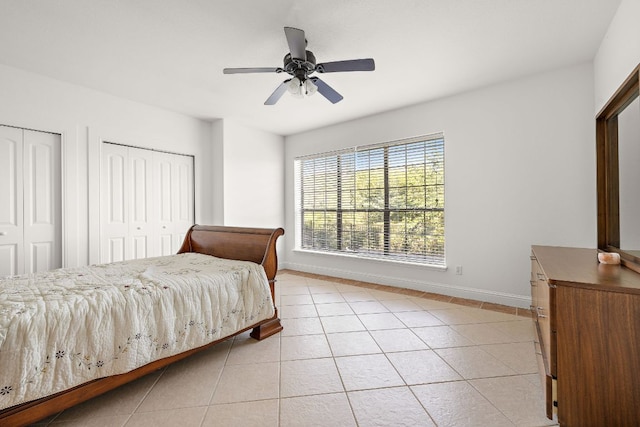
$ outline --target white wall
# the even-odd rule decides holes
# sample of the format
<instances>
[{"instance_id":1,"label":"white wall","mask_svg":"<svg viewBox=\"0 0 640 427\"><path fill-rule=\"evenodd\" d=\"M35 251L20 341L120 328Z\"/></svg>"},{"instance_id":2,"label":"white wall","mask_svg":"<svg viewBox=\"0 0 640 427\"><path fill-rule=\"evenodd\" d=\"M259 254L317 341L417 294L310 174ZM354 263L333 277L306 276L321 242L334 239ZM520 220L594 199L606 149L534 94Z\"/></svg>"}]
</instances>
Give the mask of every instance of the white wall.
<instances>
[{"instance_id":1,"label":"white wall","mask_svg":"<svg viewBox=\"0 0 640 427\"><path fill-rule=\"evenodd\" d=\"M212 220L211 207L202 202L209 199L211 178L207 164L210 157L209 146L211 142L211 124L198 120L142 104L121 99L102 93L5 66L0 66L0 124L60 133L63 138L63 198L64 266L82 265L98 261L99 241L99 188L100 148L102 140L186 154L195 155L196 222L207 223Z\"/></svg>"},{"instance_id":2,"label":"white wall","mask_svg":"<svg viewBox=\"0 0 640 427\"><path fill-rule=\"evenodd\" d=\"M622 0L594 59L595 112L599 112L616 90L640 62L640 0Z\"/></svg>"},{"instance_id":3,"label":"white wall","mask_svg":"<svg viewBox=\"0 0 640 427\"><path fill-rule=\"evenodd\" d=\"M283 137L252 129L224 120L209 122L200 120L9 67L0 65L0 124L58 133L63 136L63 224L64 266L82 265L99 261L100 216L100 159L101 141L107 141L195 156L195 223L243 226L278 227L284 224L283 178L284 144Z\"/></svg>"},{"instance_id":4,"label":"white wall","mask_svg":"<svg viewBox=\"0 0 640 427\"><path fill-rule=\"evenodd\" d=\"M224 225L224 171L224 120L220 119L212 122L212 158L210 163L212 183L212 196L211 203L213 216L211 225Z\"/></svg>"},{"instance_id":5,"label":"white wall","mask_svg":"<svg viewBox=\"0 0 640 427\"><path fill-rule=\"evenodd\" d=\"M536 244L596 247L596 199L593 77L591 64L583 64L419 105L287 137L285 141L286 167L285 185L286 245L283 267L298 270L387 284L517 306L529 307L530 245ZM294 250L294 207L293 164L296 156L432 133L445 132L445 227L447 272L424 267L305 253ZM463 275L454 274L457 265L463 266Z\"/></svg>"},{"instance_id":6,"label":"white wall","mask_svg":"<svg viewBox=\"0 0 640 427\"><path fill-rule=\"evenodd\" d=\"M284 137L244 126L227 119L213 122L215 175L214 180L215 193L213 210L215 215L214 219L216 224L231 226L272 228L284 226L284 200L283 196L284 176Z\"/></svg>"}]
</instances>

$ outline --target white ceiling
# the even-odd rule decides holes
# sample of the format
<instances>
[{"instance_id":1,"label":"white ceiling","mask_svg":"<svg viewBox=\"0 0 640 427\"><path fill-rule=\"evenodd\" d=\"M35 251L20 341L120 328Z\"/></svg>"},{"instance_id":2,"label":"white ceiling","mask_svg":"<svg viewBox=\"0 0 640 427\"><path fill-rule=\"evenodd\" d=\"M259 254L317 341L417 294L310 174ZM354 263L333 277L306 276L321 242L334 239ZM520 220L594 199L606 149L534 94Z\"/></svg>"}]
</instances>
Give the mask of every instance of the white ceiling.
<instances>
[{"instance_id":1,"label":"white ceiling","mask_svg":"<svg viewBox=\"0 0 640 427\"><path fill-rule=\"evenodd\" d=\"M0 63L204 119L227 118L258 129L286 135L437 98L592 59L621 0L199 0L0 0ZM377 63L375 72L331 73L321 77L345 98L334 106L318 94L302 100L285 95L274 107L262 104L286 75L280 74L222 75L223 67L279 67L288 49L283 30L284 25L303 29L318 62L373 57Z\"/></svg>"}]
</instances>

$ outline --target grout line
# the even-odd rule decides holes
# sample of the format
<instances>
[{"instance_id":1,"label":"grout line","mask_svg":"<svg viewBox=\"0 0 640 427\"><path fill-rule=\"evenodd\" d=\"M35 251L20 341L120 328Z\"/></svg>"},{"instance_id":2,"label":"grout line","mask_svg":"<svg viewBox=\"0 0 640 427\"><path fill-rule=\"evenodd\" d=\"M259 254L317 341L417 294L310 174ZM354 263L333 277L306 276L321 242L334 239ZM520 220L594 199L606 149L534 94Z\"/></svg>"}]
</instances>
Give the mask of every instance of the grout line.
<instances>
[{"instance_id":1,"label":"grout line","mask_svg":"<svg viewBox=\"0 0 640 427\"><path fill-rule=\"evenodd\" d=\"M149 395L151 391L157 384L164 375L167 369L166 365L165 367L162 368L162 371L158 377L148 389L136 406L131 414L129 414L131 418L131 416L136 413L139 408Z\"/></svg>"},{"instance_id":2,"label":"grout line","mask_svg":"<svg viewBox=\"0 0 640 427\"><path fill-rule=\"evenodd\" d=\"M509 421L515 424L511 418L509 417L499 408L486 396L478 389L472 384L470 380L466 382L481 396L492 406L500 413Z\"/></svg>"},{"instance_id":3,"label":"grout line","mask_svg":"<svg viewBox=\"0 0 640 427\"><path fill-rule=\"evenodd\" d=\"M63 410L54 415L52 419L48 421L46 425L47 427L53 425L54 421L65 411Z\"/></svg>"},{"instance_id":4,"label":"grout line","mask_svg":"<svg viewBox=\"0 0 640 427\"><path fill-rule=\"evenodd\" d=\"M281 409L282 403L282 330L279 334L278 351L279 355L278 366L279 371L278 376L279 376L278 380L278 384L279 390L278 388L277 411L277 423L279 427L282 422L281 418L282 414L282 407Z\"/></svg>"},{"instance_id":5,"label":"grout line","mask_svg":"<svg viewBox=\"0 0 640 427\"><path fill-rule=\"evenodd\" d=\"M229 359L230 354L236 339L239 335L233 337L218 344L222 344L227 341L231 341L230 342L229 348L223 362L212 392L208 402L207 407L211 406L217 389L220 384L223 373Z\"/></svg>"},{"instance_id":6,"label":"grout line","mask_svg":"<svg viewBox=\"0 0 640 427\"><path fill-rule=\"evenodd\" d=\"M409 390L410 394L411 393L418 403L423 409L427 415L434 425L435 426L437 426L437 422L429 412L422 402L415 393L414 389L412 388L415 386L407 386Z\"/></svg>"}]
</instances>

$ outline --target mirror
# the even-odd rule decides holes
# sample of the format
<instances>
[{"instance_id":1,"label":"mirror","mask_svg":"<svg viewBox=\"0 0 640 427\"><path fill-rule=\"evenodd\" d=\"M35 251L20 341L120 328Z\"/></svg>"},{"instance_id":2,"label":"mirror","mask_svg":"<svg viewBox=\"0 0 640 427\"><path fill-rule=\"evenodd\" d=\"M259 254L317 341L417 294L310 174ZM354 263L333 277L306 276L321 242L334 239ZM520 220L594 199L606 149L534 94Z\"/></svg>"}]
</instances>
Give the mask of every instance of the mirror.
<instances>
[{"instance_id":1,"label":"mirror","mask_svg":"<svg viewBox=\"0 0 640 427\"><path fill-rule=\"evenodd\" d=\"M604 251L620 253L622 264L640 273L640 187L640 98L639 65L623 83L598 115L596 121L597 175L598 215L598 248Z\"/></svg>"},{"instance_id":2,"label":"mirror","mask_svg":"<svg viewBox=\"0 0 640 427\"><path fill-rule=\"evenodd\" d=\"M640 256L640 133L640 98L636 97L625 109L618 114L618 145L619 167L619 209L620 249L631 252L636 256Z\"/></svg>"}]
</instances>

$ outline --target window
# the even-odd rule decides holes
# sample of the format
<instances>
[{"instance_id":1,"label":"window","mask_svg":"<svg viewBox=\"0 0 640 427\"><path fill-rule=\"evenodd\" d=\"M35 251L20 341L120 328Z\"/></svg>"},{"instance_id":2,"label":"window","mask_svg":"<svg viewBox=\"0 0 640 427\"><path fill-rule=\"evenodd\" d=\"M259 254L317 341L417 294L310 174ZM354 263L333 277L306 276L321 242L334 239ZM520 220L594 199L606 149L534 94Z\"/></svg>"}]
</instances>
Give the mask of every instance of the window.
<instances>
[{"instance_id":1,"label":"window","mask_svg":"<svg viewBox=\"0 0 640 427\"><path fill-rule=\"evenodd\" d=\"M388 143L361 147L297 158L295 162L296 184L297 241L299 249L356 255L360 257L412 262L441 266L445 266L444 249L444 136L437 134Z\"/></svg>"}]
</instances>

